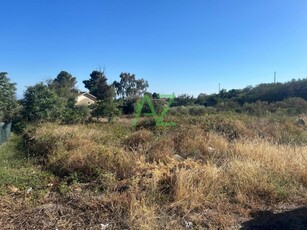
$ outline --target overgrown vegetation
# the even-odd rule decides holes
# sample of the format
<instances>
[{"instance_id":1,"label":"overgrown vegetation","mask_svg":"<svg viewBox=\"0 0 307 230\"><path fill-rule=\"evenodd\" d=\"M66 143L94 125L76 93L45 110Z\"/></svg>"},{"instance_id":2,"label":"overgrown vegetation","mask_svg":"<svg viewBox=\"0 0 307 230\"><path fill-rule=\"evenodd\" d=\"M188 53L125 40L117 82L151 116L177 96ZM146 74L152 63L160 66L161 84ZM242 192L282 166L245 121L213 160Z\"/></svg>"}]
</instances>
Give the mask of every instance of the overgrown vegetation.
<instances>
[{"instance_id":1,"label":"overgrown vegetation","mask_svg":"<svg viewBox=\"0 0 307 230\"><path fill-rule=\"evenodd\" d=\"M85 227L84 219L88 219L86 226L96 228L101 224L109 223L111 229L185 229L189 223L194 229L209 229L238 227L241 219L247 219L252 211L284 205L299 205L307 202L307 130L305 125L297 124L295 119L285 117L281 118L258 117L219 114L202 116L168 117L177 121L178 127L144 129L134 130L125 122L65 126L52 123L29 127L23 136L26 152L32 161L54 174L58 182L53 188L56 193L49 194L41 201L43 206L52 204L57 194L61 212L66 213L71 210L69 215L60 216L52 205L49 216L44 217L54 226L69 229ZM17 223L16 217L11 220L17 228L33 222L29 220L22 223ZM26 212L34 214L40 210L28 208ZM75 217L83 214L81 219Z\"/></svg>"}]
</instances>

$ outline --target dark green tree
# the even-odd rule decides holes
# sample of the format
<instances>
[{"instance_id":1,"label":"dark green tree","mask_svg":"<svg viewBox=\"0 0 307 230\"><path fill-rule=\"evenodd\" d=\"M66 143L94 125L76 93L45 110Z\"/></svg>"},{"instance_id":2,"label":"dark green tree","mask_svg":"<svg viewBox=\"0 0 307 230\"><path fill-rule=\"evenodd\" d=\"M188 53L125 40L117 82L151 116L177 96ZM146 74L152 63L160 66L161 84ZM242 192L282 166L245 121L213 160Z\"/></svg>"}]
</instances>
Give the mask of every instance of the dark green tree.
<instances>
[{"instance_id":1,"label":"dark green tree","mask_svg":"<svg viewBox=\"0 0 307 230\"><path fill-rule=\"evenodd\" d=\"M135 97L140 96L144 93L145 93L148 87L149 86L147 81L143 79L141 79L137 80L134 74L126 73L121 73L120 76L120 80L119 82L115 81L113 83L114 86L117 94L119 96L123 99Z\"/></svg>"},{"instance_id":2,"label":"dark green tree","mask_svg":"<svg viewBox=\"0 0 307 230\"><path fill-rule=\"evenodd\" d=\"M218 99L219 101L217 94L213 94L208 96L207 95L204 105L207 106L216 106L218 103Z\"/></svg>"},{"instance_id":3,"label":"dark green tree","mask_svg":"<svg viewBox=\"0 0 307 230\"><path fill-rule=\"evenodd\" d=\"M161 96L157 93L155 92L152 94L152 98L155 99L159 99L160 97Z\"/></svg>"},{"instance_id":4,"label":"dark green tree","mask_svg":"<svg viewBox=\"0 0 307 230\"><path fill-rule=\"evenodd\" d=\"M59 96L65 98L69 98L74 97L74 95L76 91L76 84L77 82L75 77L74 77L69 73L65 71L61 71L54 80L53 80L48 84L50 88L54 90L57 94Z\"/></svg>"},{"instance_id":5,"label":"dark green tree","mask_svg":"<svg viewBox=\"0 0 307 230\"><path fill-rule=\"evenodd\" d=\"M137 98L129 98L125 100L120 99L120 100L122 104L121 107L121 111L122 109L123 114L131 114L135 113L135 109L137 101Z\"/></svg>"},{"instance_id":6,"label":"dark green tree","mask_svg":"<svg viewBox=\"0 0 307 230\"><path fill-rule=\"evenodd\" d=\"M5 122L9 122L12 118L13 117L16 110L17 105L16 96L16 85L15 83L11 83L9 78L7 77L7 73L5 72L0 72L0 121Z\"/></svg>"},{"instance_id":7,"label":"dark green tree","mask_svg":"<svg viewBox=\"0 0 307 230\"><path fill-rule=\"evenodd\" d=\"M96 96L98 100L109 101L115 96L114 90L113 86L109 85L108 86L107 79L104 72L98 71L93 71L90 75L90 79L88 80L84 80L83 82L85 86L85 88L87 88L92 95Z\"/></svg>"},{"instance_id":8,"label":"dark green tree","mask_svg":"<svg viewBox=\"0 0 307 230\"><path fill-rule=\"evenodd\" d=\"M195 104L202 105L204 105L206 101L207 94L203 93L200 93L196 99Z\"/></svg>"},{"instance_id":9,"label":"dark green tree","mask_svg":"<svg viewBox=\"0 0 307 230\"><path fill-rule=\"evenodd\" d=\"M35 85L28 87L24 95L24 99L22 100L23 110L23 115L26 120L31 122L35 122L54 121L61 120L65 105L63 98L59 97L56 93L43 83L39 83Z\"/></svg>"}]
</instances>

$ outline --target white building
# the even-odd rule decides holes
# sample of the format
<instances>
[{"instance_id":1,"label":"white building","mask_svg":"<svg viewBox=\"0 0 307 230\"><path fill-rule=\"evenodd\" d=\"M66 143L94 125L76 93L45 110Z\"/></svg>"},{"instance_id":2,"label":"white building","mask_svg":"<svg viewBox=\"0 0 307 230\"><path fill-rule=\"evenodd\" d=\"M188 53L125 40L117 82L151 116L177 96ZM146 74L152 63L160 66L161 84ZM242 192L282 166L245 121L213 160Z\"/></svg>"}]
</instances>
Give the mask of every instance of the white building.
<instances>
[{"instance_id":1,"label":"white building","mask_svg":"<svg viewBox=\"0 0 307 230\"><path fill-rule=\"evenodd\" d=\"M90 105L96 103L97 99L95 96L89 93L82 93L78 95L76 99L76 105L80 106L81 105Z\"/></svg>"}]
</instances>

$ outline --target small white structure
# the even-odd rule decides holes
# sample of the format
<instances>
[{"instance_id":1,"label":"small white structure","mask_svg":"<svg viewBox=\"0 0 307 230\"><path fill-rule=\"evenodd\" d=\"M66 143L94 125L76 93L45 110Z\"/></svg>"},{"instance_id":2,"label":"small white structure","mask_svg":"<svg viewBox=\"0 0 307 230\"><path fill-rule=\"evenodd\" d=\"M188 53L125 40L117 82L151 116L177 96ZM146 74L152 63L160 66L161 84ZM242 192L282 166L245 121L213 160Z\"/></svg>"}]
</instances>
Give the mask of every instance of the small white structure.
<instances>
[{"instance_id":1,"label":"small white structure","mask_svg":"<svg viewBox=\"0 0 307 230\"><path fill-rule=\"evenodd\" d=\"M96 103L97 99L95 96L89 93L82 93L78 95L76 99L76 104L77 106L84 105L90 105Z\"/></svg>"}]
</instances>

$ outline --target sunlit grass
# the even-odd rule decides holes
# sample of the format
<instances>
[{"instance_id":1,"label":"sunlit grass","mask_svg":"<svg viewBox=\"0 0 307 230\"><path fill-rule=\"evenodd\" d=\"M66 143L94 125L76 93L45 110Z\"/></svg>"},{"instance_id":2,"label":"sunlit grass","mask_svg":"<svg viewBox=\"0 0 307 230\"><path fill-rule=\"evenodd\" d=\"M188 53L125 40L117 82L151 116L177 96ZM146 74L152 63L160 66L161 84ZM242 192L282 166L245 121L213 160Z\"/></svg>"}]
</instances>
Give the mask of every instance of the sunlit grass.
<instances>
[{"instance_id":1,"label":"sunlit grass","mask_svg":"<svg viewBox=\"0 0 307 230\"><path fill-rule=\"evenodd\" d=\"M303 141L307 130L303 127L296 127L292 120L273 121L267 118L243 117L223 117L219 115L194 118L185 117L177 121L177 127L163 129L152 127L148 129L136 129L120 123L61 126L56 124L44 124L28 130L24 136L27 147L21 151L29 152L30 163L16 146L21 140L15 136L1 148L4 174L15 174L2 179L2 188L5 189L7 184L12 184L21 190L30 186L35 187L42 186L47 183L49 174L41 171L33 163L39 165L43 162L42 168L53 172L61 181L57 188L60 193L66 199L81 193L80 201L96 211L101 206L108 212L103 214L118 228L145 229L184 229L186 221L190 221L196 229L211 228L228 228L238 221L235 217L242 216L246 218L250 210L256 210L260 207L273 207L281 204L298 203L307 200L307 142ZM92 194L89 201L81 197L87 193ZM35 170L39 172L32 175L30 173ZM290 130L286 138L286 129Z\"/></svg>"}]
</instances>

